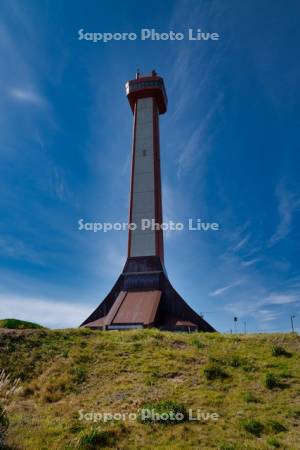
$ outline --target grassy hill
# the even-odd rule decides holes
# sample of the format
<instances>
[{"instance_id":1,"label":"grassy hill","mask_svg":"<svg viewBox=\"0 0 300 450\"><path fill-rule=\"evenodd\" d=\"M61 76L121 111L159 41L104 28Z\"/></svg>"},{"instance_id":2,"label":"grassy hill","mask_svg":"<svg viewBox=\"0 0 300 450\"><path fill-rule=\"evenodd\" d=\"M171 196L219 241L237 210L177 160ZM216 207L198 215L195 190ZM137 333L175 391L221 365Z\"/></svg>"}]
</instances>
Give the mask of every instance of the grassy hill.
<instances>
[{"instance_id":1,"label":"grassy hill","mask_svg":"<svg viewBox=\"0 0 300 450\"><path fill-rule=\"evenodd\" d=\"M0 328L13 329L39 329L43 328L41 325L31 322L15 319L3 319L1 320L0 321Z\"/></svg>"},{"instance_id":2,"label":"grassy hill","mask_svg":"<svg viewBox=\"0 0 300 450\"><path fill-rule=\"evenodd\" d=\"M37 450L62 449L91 449L104 448L127 449L217 449L221 450L246 449L300 449L300 378L299 336L293 334L250 335L192 334L180 334L161 332L154 330L138 330L119 332L98 332L87 330L52 331L48 330L13 330L0 334L0 365L13 380L19 377L22 391L12 397L6 410L10 423L6 438L8 448ZM158 414L172 412L179 413L180 421L168 420L154 421L137 414L144 407ZM110 414L120 413L126 415L126 420L113 420L105 422L98 420L103 413ZM188 420L189 409L200 412L201 420ZM220 415L216 421L203 413ZM129 413L137 416L137 420L128 418Z\"/></svg>"}]
</instances>

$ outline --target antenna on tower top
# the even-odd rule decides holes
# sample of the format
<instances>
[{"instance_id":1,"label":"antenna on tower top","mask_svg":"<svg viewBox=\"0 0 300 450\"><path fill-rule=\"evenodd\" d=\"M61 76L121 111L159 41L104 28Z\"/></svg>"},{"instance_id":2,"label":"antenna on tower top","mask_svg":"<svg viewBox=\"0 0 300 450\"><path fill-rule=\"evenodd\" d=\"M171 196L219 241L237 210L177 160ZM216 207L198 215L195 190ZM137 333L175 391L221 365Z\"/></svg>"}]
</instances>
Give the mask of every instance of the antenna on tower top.
<instances>
[{"instance_id":1,"label":"antenna on tower top","mask_svg":"<svg viewBox=\"0 0 300 450\"><path fill-rule=\"evenodd\" d=\"M140 76L140 70L141 69L137 68L136 74L136 78L137 80Z\"/></svg>"}]
</instances>

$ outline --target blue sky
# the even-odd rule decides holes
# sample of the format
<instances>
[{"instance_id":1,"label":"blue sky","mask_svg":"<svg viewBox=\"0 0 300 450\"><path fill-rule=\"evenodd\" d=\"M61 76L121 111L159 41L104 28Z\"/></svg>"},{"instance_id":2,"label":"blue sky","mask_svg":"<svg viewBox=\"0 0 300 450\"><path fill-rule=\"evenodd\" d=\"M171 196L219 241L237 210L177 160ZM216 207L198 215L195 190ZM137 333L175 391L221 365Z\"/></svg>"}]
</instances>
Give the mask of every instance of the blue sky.
<instances>
[{"instance_id":1,"label":"blue sky","mask_svg":"<svg viewBox=\"0 0 300 450\"><path fill-rule=\"evenodd\" d=\"M299 91L300 65L298 56L300 7L297 1L254 0L250 2L214 0L210 1L72 1L1 1L0 12L0 49L2 69L0 75L0 317L15 317L36 321L51 327L77 326L101 301L113 285L125 261L127 232L97 233L78 231L78 219L88 222L127 221L132 117L124 91L124 82L134 77L137 66L145 73L154 68L164 77L169 100L169 112L161 118L161 146L164 212L165 220L186 221L190 217L220 224L220 231L200 232L187 231L167 233L165 240L166 265L171 282L191 306L219 330L227 332L233 327L233 317L238 316L238 329L243 330L246 321L248 331L290 331L290 315L295 315L295 327L300 330L299 212L300 208L299 169ZM93 32L139 32L141 28L154 28L160 32L172 30L185 33L189 27L220 34L220 41L115 41L104 44L78 40L78 29Z\"/></svg>"}]
</instances>

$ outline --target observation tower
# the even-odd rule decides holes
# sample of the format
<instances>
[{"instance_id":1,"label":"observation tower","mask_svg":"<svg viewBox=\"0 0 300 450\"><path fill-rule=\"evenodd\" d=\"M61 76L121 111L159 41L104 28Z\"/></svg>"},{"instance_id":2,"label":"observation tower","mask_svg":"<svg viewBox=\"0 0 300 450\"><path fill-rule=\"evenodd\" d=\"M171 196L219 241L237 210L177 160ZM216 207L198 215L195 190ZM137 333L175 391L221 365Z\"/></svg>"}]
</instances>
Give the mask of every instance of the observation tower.
<instances>
[{"instance_id":1,"label":"observation tower","mask_svg":"<svg viewBox=\"0 0 300 450\"><path fill-rule=\"evenodd\" d=\"M126 82L126 93L133 116L133 136L130 190L129 224L136 224L136 229L129 229L127 258L123 270L112 289L96 309L80 326L108 330L156 327L163 330L182 331L201 331L212 332L217 331L191 308L175 290L168 279L164 264L164 251L163 232L159 226L155 229L143 227L143 220L152 220L159 225L163 222L161 183L159 126L159 116L167 112L167 97L163 79L154 71L149 75L142 75L138 72L135 79Z\"/></svg>"}]
</instances>

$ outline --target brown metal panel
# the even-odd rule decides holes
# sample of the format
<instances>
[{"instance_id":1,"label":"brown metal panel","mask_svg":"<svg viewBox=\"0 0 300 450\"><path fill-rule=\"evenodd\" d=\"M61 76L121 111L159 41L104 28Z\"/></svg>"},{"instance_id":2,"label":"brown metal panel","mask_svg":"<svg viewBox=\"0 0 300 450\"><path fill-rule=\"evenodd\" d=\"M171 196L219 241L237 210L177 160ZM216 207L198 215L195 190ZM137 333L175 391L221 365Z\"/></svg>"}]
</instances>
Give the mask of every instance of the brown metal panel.
<instances>
[{"instance_id":1,"label":"brown metal panel","mask_svg":"<svg viewBox=\"0 0 300 450\"><path fill-rule=\"evenodd\" d=\"M145 325L148 325L154 322L157 310L161 297L161 291L147 291L145 292L128 292L127 293L112 323L114 324L141 323Z\"/></svg>"},{"instance_id":2,"label":"brown metal panel","mask_svg":"<svg viewBox=\"0 0 300 450\"><path fill-rule=\"evenodd\" d=\"M177 321L176 322L176 326L190 326L194 327L198 326L196 324L189 321L183 321L179 320Z\"/></svg>"},{"instance_id":3,"label":"brown metal panel","mask_svg":"<svg viewBox=\"0 0 300 450\"><path fill-rule=\"evenodd\" d=\"M102 317L94 321L86 323L87 324L83 325L84 327L93 328L102 328L104 324L104 321L106 317Z\"/></svg>"},{"instance_id":4,"label":"brown metal panel","mask_svg":"<svg viewBox=\"0 0 300 450\"><path fill-rule=\"evenodd\" d=\"M106 325L110 325L113 321L113 320L117 313L126 295L126 293L125 291L121 291L116 299L109 312L105 318L104 324Z\"/></svg>"}]
</instances>

